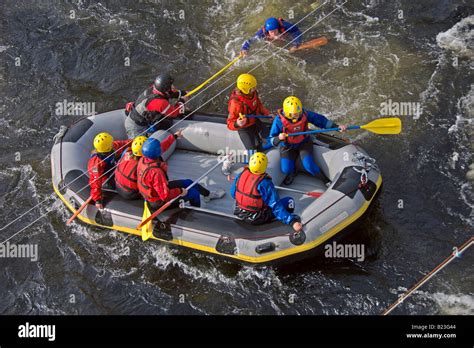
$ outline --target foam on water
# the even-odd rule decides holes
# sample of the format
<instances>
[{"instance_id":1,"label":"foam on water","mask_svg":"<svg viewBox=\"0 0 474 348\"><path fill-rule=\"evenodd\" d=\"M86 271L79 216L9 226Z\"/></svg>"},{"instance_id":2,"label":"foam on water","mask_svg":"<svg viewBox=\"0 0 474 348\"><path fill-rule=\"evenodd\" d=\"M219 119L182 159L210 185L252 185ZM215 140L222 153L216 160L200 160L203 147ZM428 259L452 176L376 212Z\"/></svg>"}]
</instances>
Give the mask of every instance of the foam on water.
<instances>
[{"instance_id":1,"label":"foam on water","mask_svg":"<svg viewBox=\"0 0 474 348\"><path fill-rule=\"evenodd\" d=\"M463 19L459 22L455 24L452 28L444 32L439 33L436 38L438 45L442 48L451 51L455 54L461 57L474 58L474 30L472 29L474 25L474 15L472 15Z\"/></svg>"}]
</instances>

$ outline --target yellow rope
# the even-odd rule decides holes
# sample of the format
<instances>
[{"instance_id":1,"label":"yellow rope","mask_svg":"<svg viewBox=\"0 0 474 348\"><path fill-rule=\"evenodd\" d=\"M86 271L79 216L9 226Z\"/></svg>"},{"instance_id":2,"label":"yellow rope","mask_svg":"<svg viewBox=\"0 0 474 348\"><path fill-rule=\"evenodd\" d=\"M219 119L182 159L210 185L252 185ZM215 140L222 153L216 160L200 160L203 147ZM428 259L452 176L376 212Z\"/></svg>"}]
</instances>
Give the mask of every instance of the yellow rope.
<instances>
[{"instance_id":1,"label":"yellow rope","mask_svg":"<svg viewBox=\"0 0 474 348\"><path fill-rule=\"evenodd\" d=\"M193 94L199 90L211 81L220 75L226 70L234 64L241 58L242 58L242 55L239 55L239 56L229 63L218 72L214 75L205 81L197 87L191 91L186 94L187 97Z\"/></svg>"}]
</instances>

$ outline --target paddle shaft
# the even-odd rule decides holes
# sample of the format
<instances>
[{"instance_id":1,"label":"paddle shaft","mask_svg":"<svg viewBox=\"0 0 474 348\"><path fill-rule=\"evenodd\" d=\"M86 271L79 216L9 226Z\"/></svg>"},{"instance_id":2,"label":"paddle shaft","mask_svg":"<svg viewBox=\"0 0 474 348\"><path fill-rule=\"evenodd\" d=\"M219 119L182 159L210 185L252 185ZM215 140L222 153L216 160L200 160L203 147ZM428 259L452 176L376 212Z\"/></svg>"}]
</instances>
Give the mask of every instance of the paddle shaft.
<instances>
[{"instance_id":1,"label":"paddle shaft","mask_svg":"<svg viewBox=\"0 0 474 348\"><path fill-rule=\"evenodd\" d=\"M330 128L328 129L321 129L309 131L301 132L299 132L288 134L288 136L293 136L304 135L322 133L334 131L338 131L341 129L339 128ZM359 129L362 127L358 126L350 126L345 130L352 130Z\"/></svg>"},{"instance_id":2,"label":"paddle shaft","mask_svg":"<svg viewBox=\"0 0 474 348\"><path fill-rule=\"evenodd\" d=\"M92 200L92 196L90 196L81 206L71 217L67 222L66 225L69 225L84 209Z\"/></svg>"},{"instance_id":3,"label":"paddle shaft","mask_svg":"<svg viewBox=\"0 0 474 348\"><path fill-rule=\"evenodd\" d=\"M226 70L236 63L238 60L242 58L242 57L240 54L239 56L225 66L215 74L198 86L191 91L186 94L186 98L190 96L201 89L202 88L207 84L220 75Z\"/></svg>"},{"instance_id":4,"label":"paddle shaft","mask_svg":"<svg viewBox=\"0 0 474 348\"><path fill-rule=\"evenodd\" d=\"M182 192L181 194L167 202L161 207L146 219L140 223L137 227L137 229L139 229L157 216L183 195ZM190 185L185 189L187 191L196 185L201 180L207 175L221 164L229 156L225 156L207 171L203 174Z\"/></svg>"},{"instance_id":5,"label":"paddle shaft","mask_svg":"<svg viewBox=\"0 0 474 348\"><path fill-rule=\"evenodd\" d=\"M263 119L271 119L274 117L271 115L245 115L246 118L250 118Z\"/></svg>"},{"instance_id":6,"label":"paddle shaft","mask_svg":"<svg viewBox=\"0 0 474 348\"><path fill-rule=\"evenodd\" d=\"M279 186L275 186L277 189L290 192L298 193L306 195L310 195L314 193L316 194L321 192L307 192L299 190L283 187Z\"/></svg>"}]
</instances>

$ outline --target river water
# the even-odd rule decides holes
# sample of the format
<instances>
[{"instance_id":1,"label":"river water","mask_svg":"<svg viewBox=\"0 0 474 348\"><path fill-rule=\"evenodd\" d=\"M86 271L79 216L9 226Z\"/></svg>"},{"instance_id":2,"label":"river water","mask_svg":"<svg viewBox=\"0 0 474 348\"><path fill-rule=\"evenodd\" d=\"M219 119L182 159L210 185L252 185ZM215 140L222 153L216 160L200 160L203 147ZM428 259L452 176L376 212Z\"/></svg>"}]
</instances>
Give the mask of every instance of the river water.
<instances>
[{"instance_id":1,"label":"river water","mask_svg":"<svg viewBox=\"0 0 474 348\"><path fill-rule=\"evenodd\" d=\"M474 111L474 8L469 1L424 0L414 1L348 1L337 11L334 2L264 0L248 1L34 1L8 0L0 2L0 226L0 243L20 231L10 243L39 245L39 261L0 258L0 314L378 314L473 234L474 194L466 175L472 162L472 123ZM329 38L329 44L319 49L292 55L263 44L255 44L252 56L238 63L234 70L190 102L194 108L206 103L202 111L226 112L226 91L219 95L238 75L262 64L255 72L262 100L274 110L289 93L301 96L306 106L342 123L363 124L381 115L381 103L419 103L421 114L400 115L405 128L400 136L381 136L360 132L346 134L377 159L384 177L384 189L366 222L344 242L365 244L365 261L316 258L279 268L247 268L187 250L178 250L156 243L142 243L139 238L76 223L64 226L70 213L52 193L50 177L50 150L60 125L70 124L80 117L56 115L56 102L93 102L98 113L123 107L126 102L134 99L163 68L174 71L177 87L194 88L237 55L243 41L252 35L268 16L282 16L295 22L311 12L299 25L307 39L324 35ZM393 312L399 314L474 314L473 253L470 249L438 274ZM40 203L44 202L11 225L6 224Z\"/></svg>"}]
</instances>

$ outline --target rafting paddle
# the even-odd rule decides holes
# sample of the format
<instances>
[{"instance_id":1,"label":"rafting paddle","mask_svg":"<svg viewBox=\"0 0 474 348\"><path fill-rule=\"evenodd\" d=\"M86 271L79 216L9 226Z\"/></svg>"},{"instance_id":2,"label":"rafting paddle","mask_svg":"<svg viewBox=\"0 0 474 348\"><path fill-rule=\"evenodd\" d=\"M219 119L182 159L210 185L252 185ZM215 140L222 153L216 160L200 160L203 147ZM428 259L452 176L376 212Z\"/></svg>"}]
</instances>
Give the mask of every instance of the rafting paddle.
<instances>
[{"instance_id":1,"label":"rafting paddle","mask_svg":"<svg viewBox=\"0 0 474 348\"><path fill-rule=\"evenodd\" d=\"M198 86L191 91L186 94L186 97L188 97L198 91L202 88L207 84L220 75L226 70L236 63L236 62L244 56L240 55L239 56L230 62L215 74Z\"/></svg>"},{"instance_id":2,"label":"rafting paddle","mask_svg":"<svg viewBox=\"0 0 474 348\"><path fill-rule=\"evenodd\" d=\"M314 198L318 198L324 193L322 192L307 192L299 190L277 186L275 186L277 189L286 191L298 193L309 196Z\"/></svg>"},{"instance_id":3,"label":"rafting paddle","mask_svg":"<svg viewBox=\"0 0 474 348\"><path fill-rule=\"evenodd\" d=\"M272 115L243 115L247 118L265 119L272 119L275 117Z\"/></svg>"},{"instance_id":4,"label":"rafting paddle","mask_svg":"<svg viewBox=\"0 0 474 348\"><path fill-rule=\"evenodd\" d=\"M356 125L347 127L347 130L363 129L371 132L377 134L398 134L401 132L402 126L401 120L398 118L380 118L369 123L365 125L359 126ZM334 131L339 131L341 128L331 128L327 129L321 129L309 131L292 133L286 136L291 136L306 135L311 134L322 133Z\"/></svg>"},{"instance_id":5,"label":"rafting paddle","mask_svg":"<svg viewBox=\"0 0 474 348\"><path fill-rule=\"evenodd\" d=\"M153 234L152 233L153 231L152 226L152 222L151 219L148 223L144 224L141 228L141 232L142 240L145 241L149 239ZM144 209L142 219L142 221L144 221L150 217L151 213L149 209L148 205L146 201L144 201Z\"/></svg>"},{"instance_id":6,"label":"rafting paddle","mask_svg":"<svg viewBox=\"0 0 474 348\"><path fill-rule=\"evenodd\" d=\"M154 218L160 214L165 210L172 204L181 197L183 196L183 192L181 194L167 202L161 207L148 217L142 219L142 221L137 227L137 229L140 229L149 222L151 222ZM214 166L213 166L207 171L203 174L191 184L187 187L186 186L185 191L187 191L193 187L201 180L212 171L225 161L229 156L230 155L222 157ZM143 234L142 237L143 239Z\"/></svg>"},{"instance_id":7,"label":"rafting paddle","mask_svg":"<svg viewBox=\"0 0 474 348\"><path fill-rule=\"evenodd\" d=\"M92 200L92 196L90 196L81 206L71 217L67 222L66 225L69 225L84 209Z\"/></svg>"},{"instance_id":8,"label":"rafting paddle","mask_svg":"<svg viewBox=\"0 0 474 348\"><path fill-rule=\"evenodd\" d=\"M299 46L289 50L292 53L303 50L310 49L311 49L325 45L328 43L328 39L325 37L321 37L303 43Z\"/></svg>"}]
</instances>

